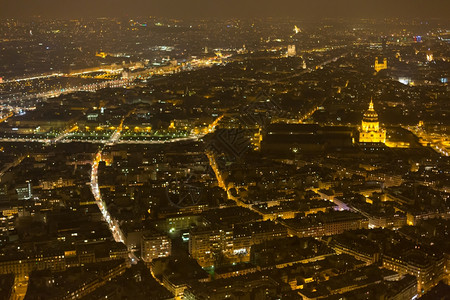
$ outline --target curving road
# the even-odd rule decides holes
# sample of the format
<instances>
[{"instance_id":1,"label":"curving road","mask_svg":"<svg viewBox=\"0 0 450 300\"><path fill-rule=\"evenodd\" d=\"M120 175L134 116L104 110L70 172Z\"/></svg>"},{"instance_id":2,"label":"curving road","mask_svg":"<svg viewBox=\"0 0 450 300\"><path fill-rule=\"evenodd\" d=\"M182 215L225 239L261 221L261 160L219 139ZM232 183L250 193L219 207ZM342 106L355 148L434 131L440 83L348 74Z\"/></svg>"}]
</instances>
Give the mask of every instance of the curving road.
<instances>
[{"instance_id":1,"label":"curving road","mask_svg":"<svg viewBox=\"0 0 450 300\"><path fill-rule=\"evenodd\" d=\"M99 186L98 179L98 166L102 158L102 154L103 148L96 153L96 154L94 159L92 163L91 176L91 180L90 184L92 193L97 204L102 214L105 221L106 221L115 241L118 242L125 243L126 239L117 221L118 220L113 219L107 209L106 204L102 198ZM108 145L112 145L120 142L120 137L123 126L123 119L121 124L111 137L106 144ZM185 138L181 138L164 141L154 141L154 143L172 143L181 141L186 140L197 140L205 136L207 133L195 135ZM220 120L224 116L219 116L210 126L208 132L214 131L216 126ZM129 250L129 256L132 263L136 263L139 260L133 252Z\"/></svg>"}]
</instances>

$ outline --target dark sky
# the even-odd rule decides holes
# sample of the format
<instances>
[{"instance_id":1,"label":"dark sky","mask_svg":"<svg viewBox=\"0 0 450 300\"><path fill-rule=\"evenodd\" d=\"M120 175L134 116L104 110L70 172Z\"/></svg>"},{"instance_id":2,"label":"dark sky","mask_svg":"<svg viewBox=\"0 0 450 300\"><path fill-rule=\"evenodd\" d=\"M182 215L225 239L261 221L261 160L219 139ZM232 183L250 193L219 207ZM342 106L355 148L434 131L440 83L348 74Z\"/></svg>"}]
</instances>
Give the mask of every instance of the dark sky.
<instances>
[{"instance_id":1,"label":"dark sky","mask_svg":"<svg viewBox=\"0 0 450 300\"><path fill-rule=\"evenodd\" d=\"M0 18L11 17L23 17L36 15L61 18L115 16L158 16L181 17L203 17L207 16L216 17L254 17L261 16L314 18L319 17L418 17L422 18L439 17L449 19L450 11L450 0L0 0Z\"/></svg>"}]
</instances>

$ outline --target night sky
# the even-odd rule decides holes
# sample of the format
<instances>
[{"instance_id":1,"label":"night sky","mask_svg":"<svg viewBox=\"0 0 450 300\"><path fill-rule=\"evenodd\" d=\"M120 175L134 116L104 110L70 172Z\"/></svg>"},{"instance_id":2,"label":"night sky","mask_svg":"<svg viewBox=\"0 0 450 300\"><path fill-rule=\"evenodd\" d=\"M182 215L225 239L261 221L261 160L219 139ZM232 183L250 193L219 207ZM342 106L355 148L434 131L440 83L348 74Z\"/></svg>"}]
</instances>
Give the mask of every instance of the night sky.
<instances>
[{"instance_id":1,"label":"night sky","mask_svg":"<svg viewBox=\"0 0 450 300\"><path fill-rule=\"evenodd\" d=\"M248 17L269 16L278 17L283 16L307 18L328 17L399 17L404 18L415 17L426 18L439 17L448 19L450 11L450 0L0 0L0 18L38 16L57 18L91 17L114 16L120 17L127 16L158 16L181 17Z\"/></svg>"}]
</instances>

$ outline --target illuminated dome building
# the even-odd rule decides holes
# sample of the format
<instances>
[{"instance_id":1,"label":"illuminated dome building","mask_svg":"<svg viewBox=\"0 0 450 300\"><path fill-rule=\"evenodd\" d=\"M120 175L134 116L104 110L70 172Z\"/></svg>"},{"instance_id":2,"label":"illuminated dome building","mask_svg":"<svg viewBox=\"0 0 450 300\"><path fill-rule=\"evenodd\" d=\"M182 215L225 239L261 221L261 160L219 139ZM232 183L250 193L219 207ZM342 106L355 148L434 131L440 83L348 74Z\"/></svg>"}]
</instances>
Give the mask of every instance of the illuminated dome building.
<instances>
[{"instance_id":1,"label":"illuminated dome building","mask_svg":"<svg viewBox=\"0 0 450 300\"><path fill-rule=\"evenodd\" d=\"M379 127L378 115L374 109L372 99L368 110L364 114L362 122L359 140L360 143L386 143L386 132Z\"/></svg>"}]
</instances>

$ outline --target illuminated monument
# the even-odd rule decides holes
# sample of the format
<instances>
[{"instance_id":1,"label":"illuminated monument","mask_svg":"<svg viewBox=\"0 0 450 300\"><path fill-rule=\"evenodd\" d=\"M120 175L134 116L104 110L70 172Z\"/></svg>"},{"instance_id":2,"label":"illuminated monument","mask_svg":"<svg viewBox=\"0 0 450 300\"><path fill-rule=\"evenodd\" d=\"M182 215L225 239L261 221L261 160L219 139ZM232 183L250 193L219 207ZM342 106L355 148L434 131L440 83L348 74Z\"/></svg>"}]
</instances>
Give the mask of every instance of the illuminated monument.
<instances>
[{"instance_id":1,"label":"illuminated monument","mask_svg":"<svg viewBox=\"0 0 450 300\"><path fill-rule=\"evenodd\" d=\"M374 109L372 99L368 110L364 114L362 122L360 135L359 140L360 143L386 143L386 132L379 127L378 115Z\"/></svg>"},{"instance_id":2,"label":"illuminated monument","mask_svg":"<svg viewBox=\"0 0 450 300\"><path fill-rule=\"evenodd\" d=\"M376 57L375 60L374 68L376 72L379 72L381 70L387 69L387 58L385 58L383 59L383 63L380 63L378 57Z\"/></svg>"},{"instance_id":3,"label":"illuminated monument","mask_svg":"<svg viewBox=\"0 0 450 300\"><path fill-rule=\"evenodd\" d=\"M294 45L288 45L287 55L288 57L292 57L296 56L296 46Z\"/></svg>"}]
</instances>

